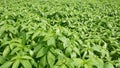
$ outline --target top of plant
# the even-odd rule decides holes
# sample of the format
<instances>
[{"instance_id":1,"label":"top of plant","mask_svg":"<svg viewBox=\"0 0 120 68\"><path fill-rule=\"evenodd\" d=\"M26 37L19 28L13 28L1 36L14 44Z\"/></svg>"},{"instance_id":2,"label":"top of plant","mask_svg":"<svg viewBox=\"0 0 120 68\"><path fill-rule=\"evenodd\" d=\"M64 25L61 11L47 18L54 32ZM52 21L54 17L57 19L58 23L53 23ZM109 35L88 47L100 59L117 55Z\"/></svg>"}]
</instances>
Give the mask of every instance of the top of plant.
<instances>
[{"instance_id":1,"label":"top of plant","mask_svg":"<svg viewBox=\"0 0 120 68\"><path fill-rule=\"evenodd\" d=\"M107 0L58 0L5 0L1 0L0 3L0 68L119 68L120 66L120 6L119 1Z\"/></svg>"}]
</instances>

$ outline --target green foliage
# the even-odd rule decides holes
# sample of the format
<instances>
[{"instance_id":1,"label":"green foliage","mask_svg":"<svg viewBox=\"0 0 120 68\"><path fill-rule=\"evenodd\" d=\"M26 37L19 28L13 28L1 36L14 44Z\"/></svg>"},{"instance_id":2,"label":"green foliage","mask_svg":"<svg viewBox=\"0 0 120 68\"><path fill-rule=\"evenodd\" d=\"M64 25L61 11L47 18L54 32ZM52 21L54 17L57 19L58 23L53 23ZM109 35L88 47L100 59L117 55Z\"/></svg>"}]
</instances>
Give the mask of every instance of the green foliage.
<instances>
[{"instance_id":1,"label":"green foliage","mask_svg":"<svg viewBox=\"0 0 120 68\"><path fill-rule=\"evenodd\" d=\"M0 68L120 68L120 4L118 0L0 0Z\"/></svg>"}]
</instances>

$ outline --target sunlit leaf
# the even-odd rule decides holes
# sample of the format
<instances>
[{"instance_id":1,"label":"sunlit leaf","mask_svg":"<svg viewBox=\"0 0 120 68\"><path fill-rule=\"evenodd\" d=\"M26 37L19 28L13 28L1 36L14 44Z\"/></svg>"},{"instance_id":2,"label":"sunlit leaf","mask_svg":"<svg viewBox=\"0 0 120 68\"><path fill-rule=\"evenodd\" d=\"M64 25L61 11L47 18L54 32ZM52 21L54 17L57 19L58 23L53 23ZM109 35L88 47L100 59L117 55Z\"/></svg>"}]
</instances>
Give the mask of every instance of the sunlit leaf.
<instances>
[{"instance_id":1,"label":"sunlit leaf","mask_svg":"<svg viewBox=\"0 0 120 68\"><path fill-rule=\"evenodd\" d=\"M14 62L7 61L9 62L6 62L0 66L0 68L9 68L12 64Z\"/></svg>"},{"instance_id":2,"label":"sunlit leaf","mask_svg":"<svg viewBox=\"0 0 120 68\"><path fill-rule=\"evenodd\" d=\"M41 58L39 64L40 67L45 67L47 63L46 55L42 57Z\"/></svg>"},{"instance_id":3,"label":"sunlit leaf","mask_svg":"<svg viewBox=\"0 0 120 68\"><path fill-rule=\"evenodd\" d=\"M34 65L32 66L37 67L38 65L38 63L34 60L30 60L31 65Z\"/></svg>"},{"instance_id":4,"label":"sunlit leaf","mask_svg":"<svg viewBox=\"0 0 120 68\"><path fill-rule=\"evenodd\" d=\"M55 46L55 38L53 37L49 37L51 38L47 40L47 45L50 46L51 45Z\"/></svg>"},{"instance_id":5,"label":"sunlit leaf","mask_svg":"<svg viewBox=\"0 0 120 68\"><path fill-rule=\"evenodd\" d=\"M10 50L9 46L8 46L4 49L3 54L4 58L5 57L9 54Z\"/></svg>"},{"instance_id":6,"label":"sunlit leaf","mask_svg":"<svg viewBox=\"0 0 120 68\"><path fill-rule=\"evenodd\" d=\"M40 31L38 30L33 34L32 39L33 39L39 35Z\"/></svg>"},{"instance_id":7,"label":"sunlit leaf","mask_svg":"<svg viewBox=\"0 0 120 68\"><path fill-rule=\"evenodd\" d=\"M119 0L87 0L32 0L0 0L0 65L4 68L58 68L119 68L120 66L119 55L120 57L120 4ZM5 65L6 63L6 67L4 67Z\"/></svg>"},{"instance_id":8,"label":"sunlit leaf","mask_svg":"<svg viewBox=\"0 0 120 68\"><path fill-rule=\"evenodd\" d=\"M55 56L49 51L47 55L47 60L50 66L53 66L55 62Z\"/></svg>"},{"instance_id":9,"label":"sunlit leaf","mask_svg":"<svg viewBox=\"0 0 120 68\"><path fill-rule=\"evenodd\" d=\"M20 60L21 64L25 67L23 68L32 68L32 66L30 62L28 61L30 60Z\"/></svg>"},{"instance_id":10,"label":"sunlit leaf","mask_svg":"<svg viewBox=\"0 0 120 68\"><path fill-rule=\"evenodd\" d=\"M47 53L47 49L49 48L43 47L38 51L38 52L36 56L36 58L38 58L43 56Z\"/></svg>"},{"instance_id":11,"label":"sunlit leaf","mask_svg":"<svg viewBox=\"0 0 120 68\"><path fill-rule=\"evenodd\" d=\"M114 68L113 64L109 63L111 62L107 62L104 64L104 68Z\"/></svg>"},{"instance_id":12,"label":"sunlit leaf","mask_svg":"<svg viewBox=\"0 0 120 68\"><path fill-rule=\"evenodd\" d=\"M66 56L70 56L70 55L72 51L71 47L67 47L65 51Z\"/></svg>"},{"instance_id":13,"label":"sunlit leaf","mask_svg":"<svg viewBox=\"0 0 120 68\"><path fill-rule=\"evenodd\" d=\"M0 56L0 64L2 64L6 61L4 57L2 56Z\"/></svg>"},{"instance_id":14,"label":"sunlit leaf","mask_svg":"<svg viewBox=\"0 0 120 68\"><path fill-rule=\"evenodd\" d=\"M13 63L12 68L18 68L20 63L20 60L17 60Z\"/></svg>"}]
</instances>

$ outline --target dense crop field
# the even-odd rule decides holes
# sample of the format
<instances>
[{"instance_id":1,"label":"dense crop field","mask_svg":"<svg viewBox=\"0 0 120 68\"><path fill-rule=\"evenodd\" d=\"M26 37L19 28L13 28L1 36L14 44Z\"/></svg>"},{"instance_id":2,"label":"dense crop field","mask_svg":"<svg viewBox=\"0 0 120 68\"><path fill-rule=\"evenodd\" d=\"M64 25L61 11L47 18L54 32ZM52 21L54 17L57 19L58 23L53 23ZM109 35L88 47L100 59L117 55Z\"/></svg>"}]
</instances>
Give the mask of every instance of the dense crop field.
<instances>
[{"instance_id":1,"label":"dense crop field","mask_svg":"<svg viewBox=\"0 0 120 68\"><path fill-rule=\"evenodd\" d=\"M120 68L120 5L119 0L0 0L0 68Z\"/></svg>"}]
</instances>

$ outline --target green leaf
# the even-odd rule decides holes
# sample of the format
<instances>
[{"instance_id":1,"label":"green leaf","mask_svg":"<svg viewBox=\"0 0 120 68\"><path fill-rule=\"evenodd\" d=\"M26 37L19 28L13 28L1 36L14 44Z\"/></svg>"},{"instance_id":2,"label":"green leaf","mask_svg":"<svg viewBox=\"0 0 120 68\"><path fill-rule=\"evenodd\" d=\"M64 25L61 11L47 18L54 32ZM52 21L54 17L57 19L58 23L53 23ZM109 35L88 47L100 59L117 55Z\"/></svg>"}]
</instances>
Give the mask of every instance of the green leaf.
<instances>
[{"instance_id":1,"label":"green leaf","mask_svg":"<svg viewBox=\"0 0 120 68\"><path fill-rule=\"evenodd\" d=\"M20 60L21 64L25 67L23 68L32 68L32 66L30 62L28 61L30 60Z\"/></svg>"},{"instance_id":2,"label":"green leaf","mask_svg":"<svg viewBox=\"0 0 120 68\"><path fill-rule=\"evenodd\" d=\"M71 56L69 55L73 52L72 51L71 47L67 47L65 51L65 55L67 56Z\"/></svg>"},{"instance_id":3,"label":"green leaf","mask_svg":"<svg viewBox=\"0 0 120 68\"><path fill-rule=\"evenodd\" d=\"M55 56L49 51L47 55L47 60L49 65L52 66L54 65L55 61Z\"/></svg>"},{"instance_id":4,"label":"green leaf","mask_svg":"<svg viewBox=\"0 0 120 68\"><path fill-rule=\"evenodd\" d=\"M39 44L35 47L34 46L34 51L32 52L36 53L41 49L43 45Z\"/></svg>"},{"instance_id":5,"label":"green leaf","mask_svg":"<svg viewBox=\"0 0 120 68\"><path fill-rule=\"evenodd\" d=\"M54 37L50 37L47 41L47 45L50 46L51 45L55 46L55 38Z\"/></svg>"},{"instance_id":6,"label":"green leaf","mask_svg":"<svg viewBox=\"0 0 120 68\"><path fill-rule=\"evenodd\" d=\"M35 60L30 60L30 62L33 66L37 68L38 64Z\"/></svg>"},{"instance_id":7,"label":"green leaf","mask_svg":"<svg viewBox=\"0 0 120 68\"><path fill-rule=\"evenodd\" d=\"M9 54L10 50L9 46L6 46L6 47L3 52L3 56L5 57Z\"/></svg>"},{"instance_id":8,"label":"green leaf","mask_svg":"<svg viewBox=\"0 0 120 68\"><path fill-rule=\"evenodd\" d=\"M29 52L30 56L34 56L34 52L31 50L29 50Z\"/></svg>"},{"instance_id":9,"label":"green leaf","mask_svg":"<svg viewBox=\"0 0 120 68\"><path fill-rule=\"evenodd\" d=\"M10 43L10 44L14 43L19 44L17 43L22 43L22 39L18 38L15 38L11 40Z\"/></svg>"},{"instance_id":10,"label":"green leaf","mask_svg":"<svg viewBox=\"0 0 120 68\"><path fill-rule=\"evenodd\" d=\"M58 60L55 65L57 65L58 66L63 64L66 63L66 57L62 56L63 55L58 55L57 59L58 57Z\"/></svg>"},{"instance_id":11,"label":"green leaf","mask_svg":"<svg viewBox=\"0 0 120 68\"><path fill-rule=\"evenodd\" d=\"M32 60L34 59L30 56L23 56L20 58L25 59Z\"/></svg>"},{"instance_id":12,"label":"green leaf","mask_svg":"<svg viewBox=\"0 0 120 68\"><path fill-rule=\"evenodd\" d=\"M56 62L56 66L57 64L58 66L63 64L63 58L61 61L60 59Z\"/></svg>"},{"instance_id":13,"label":"green leaf","mask_svg":"<svg viewBox=\"0 0 120 68\"><path fill-rule=\"evenodd\" d=\"M73 49L79 56L80 54L79 49L76 47L74 47Z\"/></svg>"},{"instance_id":14,"label":"green leaf","mask_svg":"<svg viewBox=\"0 0 120 68\"><path fill-rule=\"evenodd\" d=\"M84 68L93 68L92 65L88 64L86 64L85 63Z\"/></svg>"},{"instance_id":15,"label":"green leaf","mask_svg":"<svg viewBox=\"0 0 120 68\"><path fill-rule=\"evenodd\" d=\"M60 39L63 43L64 48L65 48L69 46L70 46L70 42L69 39L63 36L64 37L59 37L59 41Z\"/></svg>"},{"instance_id":16,"label":"green leaf","mask_svg":"<svg viewBox=\"0 0 120 68\"><path fill-rule=\"evenodd\" d=\"M2 64L6 61L4 57L2 56L0 56L0 64Z\"/></svg>"},{"instance_id":17,"label":"green leaf","mask_svg":"<svg viewBox=\"0 0 120 68\"><path fill-rule=\"evenodd\" d=\"M14 60L21 59L21 56L17 55L11 58L12 62Z\"/></svg>"},{"instance_id":18,"label":"green leaf","mask_svg":"<svg viewBox=\"0 0 120 68\"><path fill-rule=\"evenodd\" d=\"M10 54L11 55L13 55L18 52L21 48L19 47L17 47L13 49L12 50Z\"/></svg>"},{"instance_id":19,"label":"green leaf","mask_svg":"<svg viewBox=\"0 0 120 68\"><path fill-rule=\"evenodd\" d=\"M97 56L91 55L88 61L88 64L94 65L98 68L103 68L104 65L103 60L99 59Z\"/></svg>"},{"instance_id":20,"label":"green leaf","mask_svg":"<svg viewBox=\"0 0 120 68\"><path fill-rule=\"evenodd\" d=\"M7 61L9 62L5 62L2 66L1 64L0 68L9 68L12 64L14 62Z\"/></svg>"},{"instance_id":21,"label":"green leaf","mask_svg":"<svg viewBox=\"0 0 120 68\"><path fill-rule=\"evenodd\" d=\"M78 68L79 68L83 65L84 61L82 59L78 58L73 58L74 62L74 65Z\"/></svg>"},{"instance_id":22,"label":"green leaf","mask_svg":"<svg viewBox=\"0 0 120 68\"><path fill-rule=\"evenodd\" d=\"M50 53L57 54L55 52L55 48L53 47L52 46L49 50L52 52Z\"/></svg>"},{"instance_id":23,"label":"green leaf","mask_svg":"<svg viewBox=\"0 0 120 68\"><path fill-rule=\"evenodd\" d=\"M42 57L41 58L39 63L40 67L46 68L45 67L47 63L46 55Z\"/></svg>"},{"instance_id":24,"label":"green leaf","mask_svg":"<svg viewBox=\"0 0 120 68\"><path fill-rule=\"evenodd\" d=\"M8 46L10 42L8 41L4 41L3 44L0 45L0 48L5 47L7 44Z\"/></svg>"},{"instance_id":25,"label":"green leaf","mask_svg":"<svg viewBox=\"0 0 120 68\"><path fill-rule=\"evenodd\" d=\"M21 43L10 43L10 49L12 50L13 48L15 48L15 47L18 48L18 47L23 47ZM17 47L16 46L17 46Z\"/></svg>"},{"instance_id":26,"label":"green leaf","mask_svg":"<svg viewBox=\"0 0 120 68\"><path fill-rule=\"evenodd\" d=\"M26 34L24 32L22 35L22 43L24 46L27 40L26 37Z\"/></svg>"},{"instance_id":27,"label":"green leaf","mask_svg":"<svg viewBox=\"0 0 120 68\"><path fill-rule=\"evenodd\" d=\"M66 62L63 63L66 64L67 67L70 68L75 68L75 65L73 59L67 58L66 57Z\"/></svg>"},{"instance_id":28,"label":"green leaf","mask_svg":"<svg viewBox=\"0 0 120 68\"><path fill-rule=\"evenodd\" d=\"M64 64L63 64L59 67L62 68L69 68Z\"/></svg>"},{"instance_id":29,"label":"green leaf","mask_svg":"<svg viewBox=\"0 0 120 68\"><path fill-rule=\"evenodd\" d=\"M77 56L75 52L72 52L71 54L71 58L76 58L76 56Z\"/></svg>"},{"instance_id":30,"label":"green leaf","mask_svg":"<svg viewBox=\"0 0 120 68\"><path fill-rule=\"evenodd\" d=\"M17 60L13 63L12 68L18 68L20 63L20 60Z\"/></svg>"},{"instance_id":31,"label":"green leaf","mask_svg":"<svg viewBox=\"0 0 120 68\"><path fill-rule=\"evenodd\" d=\"M32 39L33 39L39 35L40 33L40 31L38 30L33 34Z\"/></svg>"},{"instance_id":32,"label":"green leaf","mask_svg":"<svg viewBox=\"0 0 120 68\"><path fill-rule=\"evenodd\" d=\"M36 57L37 58L44 56L47 52L48 48L44 47L42 47L37 54Z\"/></svg>"},{"instance_id":33,"label":"green leaf","mask_svg":"<svg viewBox=\"0 0 120 68\"><path fill-rule=\"evenodd\" d=\"M104 68L114 68L113 64L109 63L111 62L107 62L104 64Z\"/></svg>"},{"instance_id":34,"label":"green leaf","mask_svg":"<svg viewBox=\"0 0 120 68\"><path fill-rule=\"evenodd\" d=\"M96 45L92 47L95 51L101 52L101 46L96 46Z\"/></svg>"}]
</instances>

